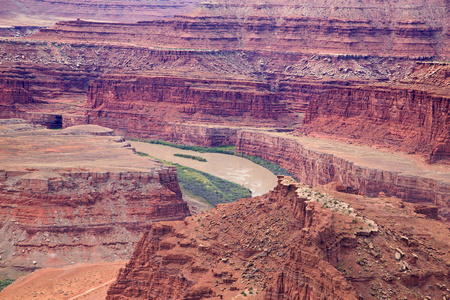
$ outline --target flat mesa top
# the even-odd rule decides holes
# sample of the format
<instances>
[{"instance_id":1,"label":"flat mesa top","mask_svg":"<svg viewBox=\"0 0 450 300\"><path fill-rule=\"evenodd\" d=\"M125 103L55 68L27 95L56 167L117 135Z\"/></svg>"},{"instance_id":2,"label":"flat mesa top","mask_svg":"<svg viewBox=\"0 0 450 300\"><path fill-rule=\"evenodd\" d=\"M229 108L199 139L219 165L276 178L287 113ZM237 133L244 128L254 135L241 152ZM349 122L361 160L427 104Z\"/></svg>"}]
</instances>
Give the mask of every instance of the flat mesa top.
<instances>
[{"instance_id":1,"label":"flat mesa top","mask_svg":"<svg viewBox=\"0 0 450 300\"><path fill-rule=\"evenodd\" d=\"M102 171L121 172L132 171L149 172L155 169L163 168L159 162L146 158L140 157L134 153L120 137L109 135L104 135L114 131L97 126L85 126L78 128L71 128L60 130L52 130L44 129L28 124L0 124L0 169L4 170L27 171L52 171L69 172Z\"/></svg>"},{"instance_id":2,"label":"flat mesa top","mask_svg":"<svg viewBox=\"0 0 450 300\"><path fill-rule=\"evenodd\" d=\"M331 154L337 157L351 162L358 166L366 168L395 172L409 176L416 176L433 179L447 183L450 183L450 167L447 165L430 165L423 162L415 156L397 152L390 152L381 150L373 147L348 144L340 141L302 136L294 136L283 133L270 133L271 135L291 138L300 144L305 148L317 152Z\"/></svg>"}]
</instances>

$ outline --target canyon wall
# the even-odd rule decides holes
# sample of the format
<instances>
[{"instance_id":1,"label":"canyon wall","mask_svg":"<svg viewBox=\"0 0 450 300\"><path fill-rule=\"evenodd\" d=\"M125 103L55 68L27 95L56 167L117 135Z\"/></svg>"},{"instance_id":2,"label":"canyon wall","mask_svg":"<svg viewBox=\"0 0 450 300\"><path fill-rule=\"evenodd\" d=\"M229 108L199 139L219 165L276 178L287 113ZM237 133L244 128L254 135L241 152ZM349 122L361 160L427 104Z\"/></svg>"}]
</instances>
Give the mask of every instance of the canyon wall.
<instances>
[{"instance_id":1,"label":"canyon wall","mask_svg":"<svg viewBox=\"0 0 450 300\"><path fill-rule=\"evenodd\" d=\"M288 113L276 100L275 94L270 92L269 85L259 82L254 82L207 80L199 80L187 78L169 77L118 76L107 78L102 78L92 82L88 88L87 97L87 107L93 110L101 108L111 110L130 111L134 110L138 111L145 110L145 105L168 104L174 105L179 114L196 115L204 115L219 116L224 118L231 117L246 117L258 119L277 119Z\"/></svg>"},{"instance_id":2,"label":"canyon wall","mask_svg":"<svg viewBox=\"0 0 450 300\"><path fill-rule=\"evenodd\" d=\"M445 91L441 93L405 87L389 86L372 86L368 85L344 86L312 84L310 88L309 103L302 126L299 131L305 133L315 132L335 137L343 137L353 140L360 141L365 144L378 145L390 147L410 153L427 153L431 162L450 159L450 115L450 98Z\"/></svg>"},{"instance_id":3,"label":"canyon wall","mask_svg":"<svg viewBox=\"0 0 450 300\"><path fill-rule=\"evenodd\" d=\"M111 24L107 27L100 23L80 21L58 22L54 27L42 30L32 38L39 39L57 39L63 41L84 41L108 43L129 43L135 45L172 48L231 50L255 50L276 51L280 49L287 52L354 55L361 56L386 56L418 58L431 57L447 57L448 53L444 46L447 42L448 23L438 18L448 16L448 11L443 1L415 8L434 19L431 21L418 14L407 20L401 16L407 9L397 4L390 6L383 3L374 3L360 11L356 7L350 7L353 13L345 16L335 16L327 12L319 16L301 10L302 5L248 3L202 3L189 15L177 16L169 20L160 20L149 22ZM393 9L398 13L398 18L389 19ZM372 8L378 12L373 15L368 13Z\"/></svg>"},{"instance_id":4,"label":"canyon wall","mask_svg":"<svg viewBox=\"0 0 450 300\"><path fill-rule=\"evenodd\" d=\"M47 172L24 172L4 171L0 173L1 181L0 208L2 241L0 247L2 259L2 267L12 267L27 271L47 266L66 264L76 262L90 262L125 259L131 254L134 244L142 234L142 230L149 229L154 221L182 218L189 214L187 206L181 199L181 192L176 189L176 170L170 169L152 173L139 172L104 172L100 173L88 172L65 173Z\"/></svg>"},{"instance_id":5,"label":"canyon wall","mask_svg":"<svg viewBox=\"0 0 450 300\"><path fill-rule=\"evenodd\" d=\"M107 126L124 131L129 135L143 137L157 137L165 139L184 141L190 143L195 142L195 137L198 133L202 136L216 137L216 141L206 141L202 142L200 136L196 139L203 145L231 144L235 130L211 125L215 124L233 126L286 126L294 122L296 117L286 109L284 105L279 102L275 94L271 92L268 84L257 82L214 80L205 80L176 77L120 76L109 76L93 81L88 88L87 99L87 115L89 123ZM211 124L203 129L194 123ZM182 133L182 129L188 130Z\"/></svg>"},{"instance_id":6,"label":"canyon wall","mask_svg":"<svg viewBox=\"0 0 450 300\"><path fill-rule=\"evenodd\" d=\"M160 50L135 47L74 44L42 43L6 42L0 46L6 54L3 75L3 82L22 81L25 86L13 97L5 92L4 98L17 103L3 107L2 116L38 120L25 112L43 115L60 114L66 126L90 123L116 128L126 135L174 140L180 136L176 123L226 124L230 125L290 127L300 123L306 111L304 126L297 130L301 133L317 133L405 151L426 154L430 162L447 162L449 157L448 116L448 66L444 63L438 64L416 63L400 59L350 58L255 52L238 53L214 51ZM40 102L30 106L21 105L17 95L23 98L26 94ZM182 141L195 142L196 138L184 133ZM123 69L131 75L100 75L106 73L116 73ZM230 76L240 69L243 77L234 80ZM17 46L16 58L8 51ZM383 82L389 77L395 78L394 82ZM367 81L371 76L382 82ZM148 75L137 75L132 72L142 72ZM155 70L165 70L158 76ZM201 145L217 144L209 141ZM85 104L85 92L89 100ZM176 69L183 74L173 73ZM57 64L58 59L64 64Z\"/></svg>"},{"instance_id":7,"label":"canyon wall","mask_svg":"<svg viewBox=\"0 0 450 300\"><path fill-rule=\"evenodd\" d=\"M1 267L7 270L29 271L37 268L81 262L114 261L128 258L136 242L145 230L149 229L155 221L181 219L189 215L187 204L183 200L177 180L176 169L135 155L121 137L112 136L113 131L91 125L74 127L59 131L46 130L32 127L27 123L10 120L9 124L0 126L0 133L2 137L0 176L0 232L3 238L0 243Z\"/></svg>"},{"instance_id":8,"label":"canyon wall","mask_svg":"<svg viewBox=\"0 0 450 300\"><path fill-rule=\"evenodd\" d=\"M183 221L163 222L153 225L138 243L131 259L120 272L116 282L109 287L107 299L229 299L240 298L273 300L312 299L370 299L400 297L411 299L423 299L424 294L437 299L446 296L446 286L449 282L447 262L450 255L441 250L448 247L448 241L440 241L433 228L443 230L443 237L450 231L435 220L419 219L404 206L400 207L397 199L380 199L369 203L361 200L362 196L353 196L351 206L340 199L344 194L337 193L332 197L297 183L290 178L280 176L277 188L265 195L218 206L194 217L188 217ZM387 205L391 208L388 212L379 213ZM357 205L360 210L355 210L353 205Z\"/></svg>"},{"instance_id":9,"label":"canyon wall","mask_svg":"<svg viewBox=\"0 0 450 300\"><path fill-rule=\"evenodd\" d=\"M80 18L92 20L110 21L118 21L127 22L158 19L188 12L194 8L197 3L195 0L191 1L157 0L150 1L130 0L110 0L106 1L94 0L86 0L78 1L70 0L62 1L40 0L16 0L14 1L5 1L3 10L0 14L2 18L0 25L4 26L9 25L52 25L59 20L63 20Z\"/></svg>"},{"instance_id":10,"label":"canyon wall","mask_svg":"<svg viewBox=\"0 0 450 300\"><path fill-rule=\"evenodd\" d=\"M0 77L0 105L4 107L10 107L17 103L18 104L24 104L33 103L34 101L32 94L29 91L29 82L23 80L19 80L11 78L4 77Z\"/></svg>"},{"instance_id":11,"label":"canyon wall","mask_svg":"<svg viewBox=\"0 0 450 300\"><path fill-rule=\"evenodd\" d=\"M343 158L339 156L339 150L334 154L326 150L330 145L317 149L312 150L307 141L303 141L294 137L272 133L252 131L239 131L236 146L237 151L250 155L254 155L278 164L296 176L300 181L313 185L323 185L333 181L337 181L369 196L374 197L383 192L387 195L396 196L409 202L420 203L428 205L437 205L440 209L440 215L446 218L450 217L450 185L448 181L424 177L418 174L417 176L405 174L400 170L386 170L384 165L390 165L386 158L380 158L379 165L374 167L367 167L357 162L358 158L354 153L351 158ZM402 167L399 160L398 167Z\"/></svg>"},{"instance_id":12,"label":"canyon wall","mask_svg":"<svg viewBox=\"0 0 450 300\"><path fill-rule=\"evenodd\" d=\"M352 238L323 223L331 217L323 213L297 196L295 187L283 182L270 194L252 199L242 199L235 203L225 206L220 205L207 213L178 222L164 222L156 224L143 237L137 245L133 256L125 268L121 270L117 280L109 289L107 299L130 299L135 298L158 299L231 299L240 294L259 299L300 299L306 295L316 298L329 297L336 299L356 299L355 291L328 261L326 253L335 248L344 247ZM325 218L320 220L319 215Z\"/></svg>"}]
</instances>

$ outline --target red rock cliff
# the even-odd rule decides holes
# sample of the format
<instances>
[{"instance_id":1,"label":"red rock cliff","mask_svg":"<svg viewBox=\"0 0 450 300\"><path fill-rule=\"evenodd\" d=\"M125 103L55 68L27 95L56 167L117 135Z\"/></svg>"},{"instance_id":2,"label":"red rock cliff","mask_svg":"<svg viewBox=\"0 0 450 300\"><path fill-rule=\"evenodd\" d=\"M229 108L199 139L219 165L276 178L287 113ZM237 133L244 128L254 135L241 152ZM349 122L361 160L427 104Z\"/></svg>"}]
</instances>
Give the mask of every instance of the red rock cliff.
<instances>
[{"instance_id":1,"label":"red rock cliff","mask_svg":"<svg viewBox=\"0 0 450 300\"><path fill-rule=\"evenodd\" d=\"M445 287L449 282L446 264L449 254L440 250L449 248L448 241L441 243L438 236L426 235L432 227L444 231L443 235L448 234L448 229L437 221L418 219L405 208L399 208L397 199L380 199L369 204L358 195L351 201L362 209L358 211L338 199L343 194L337 194L334 198L296 183L291 179L280 177L278 186L268 194L250 199L241 199L235 203L219 206L207 212L175 222L161 222L153 225L137 245L131 259L108 290L107 299L227 299L239 298L277 300L310 299L376 299L380 297L405 297L409 299L422 299L424 295L437 298L447 295ZM401 236L406 228L415 222L421 223L419 228L408 231L408 236ZM392 207L392 212L379 214L385 205ZM381 227L368 218L376 217ZM440 288L428 289L431 284Z\"/></svg>"},{"instance_id":2,"label":"red rock cliff","mask_svg":"<svg viewBox=\"0 0 450 300\"><path fill-rule=\"evenodd\" d=\"M283 134L269 133L250 131L240 131L238 134L236 148L239 152L257 156L278 164L292 173L301 181L314 185L322 185L334 181L338 181L344 185L349 186L369 196L375 197L381 192L398 197L407 201L429 205L439 205L441 217L450 218L450 183L445 169L437 176L435 170L423 171L414 164L406 164L400 156L388 155L382 152L378 153L372 149L349 146L331 142L314 144L315 140L302 137L297 138Z\"/></svg>"},{"instance_id":3,"label":"red rock cliff","mask_svg":"<svg viewBox=\"0 0 450 300\"><path fill-rule=\"evenodd\" d=\"M412 153L423 153L429 155L429 161L450 160L450 114L450 98L445 92L439 93L411 88L390 86L354 86L320 85L312 84L310 92L310 100L303 123L302 132L315 132L362 141L365 144L372 144L390 147Z\"/></svg>"},{"instance_id":4,"label":"red rock cliff","mask_svg":"<svg viewBox=\"0 0 450 300\"><path fill-rule=\"evenodd\" d=\"M144 136L164 136L164 131L168 131L175 126L168 123L192 123L241 125L284 126L292 122L296 118L278 100L275 94L271 92L268 84L257 82L217 80L205 80L174 77L120 76L110 76L92 82L89 87L87 102L88 110L87 115L90 123L126 130L128 134ZM187 131L184 135L190 135Z\"/></svg>"},{"instance_id":5,"label":"red rock cliff","mask_svg":"<svg viewBox=\"0 0 450 300\"><path fill-rule=\"evenodd\" d=\"M198 8L189 15L179 16L169 20L162 20L132 24L111 24L107 26L97 23L79 21L59 22L55 27L43 30L34 38L43 39L56 39L68 41L90 41L112 43L128 43L145 46L197 49L240 50L280 50L292 52L315 53L409 57L444 57L448 54L446 50L448 23L440 18L449 19L445 1L426 1L421 5L414 6L418 14L412 14L408 9L409 1L402 1L391 4L381 1L372 1L362 2L352 1L344 6L339 0L332 3L322 2L312 4L307 1L299 1L295 4L274 2L264 3L257 1L238 3L231 1L221 1L200 4Z\"/></svg>"},{"instance_id":6,"label":"red rock cliff","mask_svg":"<svg viewBox=\"0 0 450 300\"><path fill-rule=\"evenodd\" d=\"M230 299L242 293L250 298L261 299L301 299L305 297L320 298L326 295L338 299L356 299L355 292L345 279L329 262L336 258L326 256L334 248L343 246L347 240L345 235L326 225L326 221L330 216L297 196L295 187L285 183L280 185L268 195L252 199L241 200L229 206L218 206L205 215L188 218L183 222L155 224L149 233L145 234L137 246L131 260L120 273L117 282L110 287L107 299L130 299L135 298L158 299Z\"/></svg>"},{"instance_id":7,"label":"red rock cliff","mask_svg":"<svg viewBox=\"0 0 450 300\"><path fill-rule=\"evenodd\" d=\"M3 126L0 175L0 233L3 239L0 243L1 263L2 267L30 270L40 267L80 262L109 261L123 259L130 255L134 244L139 238L144 230L148 229L154 221L180 219L190 214L187 205L182 199L176 176L176 169L137 157L127 146L120 137L102 136L113 131L98 130L93 132L91 127L81 127L56 132L48 130L30 130L25 123Z\"/></svg>"},{"instance_id":8,"label":"red rock cliff","mask_svg":"<svg viewBox=\"0 0 450 300\"><path fill-rule=\"evenodd\" d=\"M29 91L29 84L27 81L19 80L14 79L5 77L0 77L0 106L5 107L10 107L15 105L13 104L22 104L33 103L34 99Z\"/></svg>"}]
</instances>

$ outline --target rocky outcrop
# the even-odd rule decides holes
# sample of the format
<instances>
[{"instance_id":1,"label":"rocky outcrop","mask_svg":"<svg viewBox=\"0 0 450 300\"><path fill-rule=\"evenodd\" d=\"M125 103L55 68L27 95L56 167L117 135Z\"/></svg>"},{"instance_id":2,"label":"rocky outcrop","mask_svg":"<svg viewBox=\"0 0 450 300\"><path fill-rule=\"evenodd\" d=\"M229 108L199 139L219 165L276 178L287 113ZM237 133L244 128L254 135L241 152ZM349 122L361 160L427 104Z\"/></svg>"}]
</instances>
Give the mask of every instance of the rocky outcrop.
<instances>
[{"instance_id":1,"label":"rocky outcrop","mask_svg":"<svg viewBox=\"0 0 450 300\"><path fill-rule=\"evenodd\" d=\"M153 225L138 243L131 259L108 290L108 299L229 299L245 297L251 299L320 299L329 297L335 299L375 299L379 297L406 297L412 299L422 299L424 294L436 299L446 295L445 286L449 283L446 261L450 254L440 251L449 247L448 242L443 243L426 234L433 226L448 235L448 228L436 221L418 219L406 209L395 205L387 215L380 214L380 208L395 203L399 199L379 199L373 202L344 196L362 209L355 214L355 209L340 201L341 194L337 194L334 198L297 183L288 177L279 177L278 186L268 194L250 199L242 199L234 203L218 206L207 212L175 222L161 222ZM396 221L401 219L409 224L415 220L420 223L419 228L409 227L395 227ZM402 236L404 228L411 228L407 236ZM431 285L445 288L426 289ZM377 217L377 223L371 220L372 215Z\"/></svg>"},{"instance_id":2,"label":"rocky outcrop","mask_svg":"<svg viewBox=\"0 0 450 300\"><path fill-rule=\"evenodd\" d=\"M282 118L288 113L276 100L275 94L270 92L270 86L260 82L209 80L203 80L173 77L115 76L98 79L90 84L87 94L87 105L89 109L95 110L101 108L105 110L134 111L145 110L147 105L149 106L161 103L173 105L179 114L194 115L200 115L199 120L204 115L208 116L233 117L244 117L266 120Z\"/></svg>"},{"instance_id":3,"label":"rocky outcrop","mask_svg":"<svg viewBox=\"0 0 450 300\"><path fill-rule=\"evenodd\" d=\"M114 42L127 43L144 46L197 49L234 50L262 50L271 51L280 49L290 52L333 54L389 56L419 58L440 56L445 57L446 30L448 25L440 17L449 15L443 0L438 3L427 3L416 8L422 12L405 20L403 15L410 14L402 4L386 5L383 1L369 4L354 1L343 13L342 3L336 3L336 12L330 12L330 3L319 3L314 8L306 1L302 1L296 5L272 3L236 3L225 1L218 1L210 3L201 3L193 13L183 16L178 16L169 20L161 20L131 24L116 23L105 26L99 23L78 21L60 22L54 27L42 30L34 38L43 39L57 39L67 41L78 41L82 39L86 41L110 43ZM400 14L392 19L393 12ZM424 15L429 17L435 22L431 22ZM136 35L137 30L142 34Z\"/></svg>"},{"instance_id":4,"label":"rocky outcrop","mask_svg":"<svg viewBox=\"0 0 450 300\"><path fill-rule=\"evenodd\" d=\"M237 151L250 155L254 155L278 164L296 176L298 180L314 185L323 185L333 181L337 181L346 186L370 196L375 197L381 192L412 202L440 206L440 215L446 218L450 217L450 185L445 170L438 177L435 170L420 171L418 166L403 163L403 158L394 156L390 157L387 153L381 152L377 154L377 150L355 147L331 142L315 146L312 144L313 140L281 134L252 131L239 131L236 146Z\"/></svg>"},{"instance_id":5,"label":"rocky outcrop","mask_svg":"<svg viewBox=\"0 0 450 300\"><path fill-rule=\"evenodd\" d=\"M296 187L281 179L278 187L270 194L252 199L241 200L230 206L218 206L204 215L188 218L183 222L154 224L149 232L145 234L138 244L131 260L120 273L117 282L110 287L107 299L128 299L135 298L158 299L231 299L240 294L259 299L300 299L308 295L319 298L326 295L335 299L356 299L356 295L343 276L329 263L336 258L326 258L326 253L334 248L343 246L347 240L345 234L325 225L324 220L332 217L316 207L313 203L308 204L296 195Z\"/></svg>"},{"instance_id":6,"label":"rocky outcrop","mask_svg":"<svg viewBox=\"0 0 450 300\"><path fill-rule=\"evenodd\" d=\"M148 230L154 221L181 219L190 214L187 205L183 200L176 176L176 169L136 156L123 139L112 135L114 131L91 125L74 127L59 131L38 130L23 123L0 125L4 130L0 130L2 136L0 176L0 230L2 237L0 244L1 267L6 269L27 270L48 266L82 262L108 261L126 259L131 253L134 244L139 238L144 230Z\"/></svg>"},{"instance_id":7,"label":"rocky outcrop","mask_svg":"<svg viewBox=\"0 0 450 300\"><path fill-rule=\"evenodd\" d=\"M390 147L412 153L424 153L429 155L429 161L450 160L450 140L449 136L450 126L450 97L444 93L432 92L405 87L358 85L354 86L324 85L316 84L311 85L309 103L300 131L308 133L314 132L361 141L365 144L372 144Z\"/></svg>"},{"instance_id":8,"label":"rocky outcrop","mask_svg":"<svg viewBox=\"0 0 450 300\"><path fill-rule=\"evenodd\" d=\"M31 35L36 33L41 29L45 27L37 26L12 26L10 27L1 27L0 30L0 36L5 37L23 37Z\"/></svg>"},{"instance_id":9,"label":"rocky outcrop","mask_svg":"<svg viewBox=\"0 0 450 300\"><path fill-rule=\"evenodd\" d=\"M5 107L10 107L15 105L13 104L24 104L33 103L34 99L29 91L29 83L22 80L18 80L10 78L4 78L0 77L0 106Z\"/></svg>"}]
</instances>

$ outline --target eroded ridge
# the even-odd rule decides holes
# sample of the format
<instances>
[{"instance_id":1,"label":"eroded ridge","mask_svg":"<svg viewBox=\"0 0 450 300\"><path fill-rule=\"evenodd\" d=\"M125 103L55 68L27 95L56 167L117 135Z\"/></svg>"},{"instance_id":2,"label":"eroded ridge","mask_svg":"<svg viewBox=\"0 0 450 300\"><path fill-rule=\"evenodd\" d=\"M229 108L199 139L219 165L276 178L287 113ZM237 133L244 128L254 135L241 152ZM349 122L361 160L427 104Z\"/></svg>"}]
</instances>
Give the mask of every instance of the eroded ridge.
<instances>
[{"instance_id":1,"label":"eroded ridge","mask_svg":"<svg viewBox=\"0 0 450 300\"><path fill-rule=\"evenodd\" d=\"M435 238L427 237L429 247L423 244L419 232L411 232L401 238L402 232L388 223L397 218L417 218L408 209L395 206L392 214L378 216L375 223L373 208L356 196L350 199L348 194L334 193L333 197L342 203L342 197L359 205L356 213L362 218L354 217L355 209L349 214L344 210L331 209L311 199L301 195L302 191L317 192L293 181L291 177L279 177L278 186L268 194L258 197L240 200L235 203L218 206L207 212L175 222L155 223L139 242L131 259L108 292L108 299L130 299L135 298L158 299L231 299L239 295L254 299L293 299L331 297L335 299L346 299L369 298L383 295L404 297L410 299L421 299L420 295L442 296L446 293L445 289L433 289L430 295L425 287L435 283L445 287L448 280L448 270L445 262L449 259L448 254L438 254ZM380 200L379 205L396 204L394 199ZM431 220L429 224L436 225L441 223ZM415 285L416 277L421 285Z\"/></svg>"}]
</instances>

